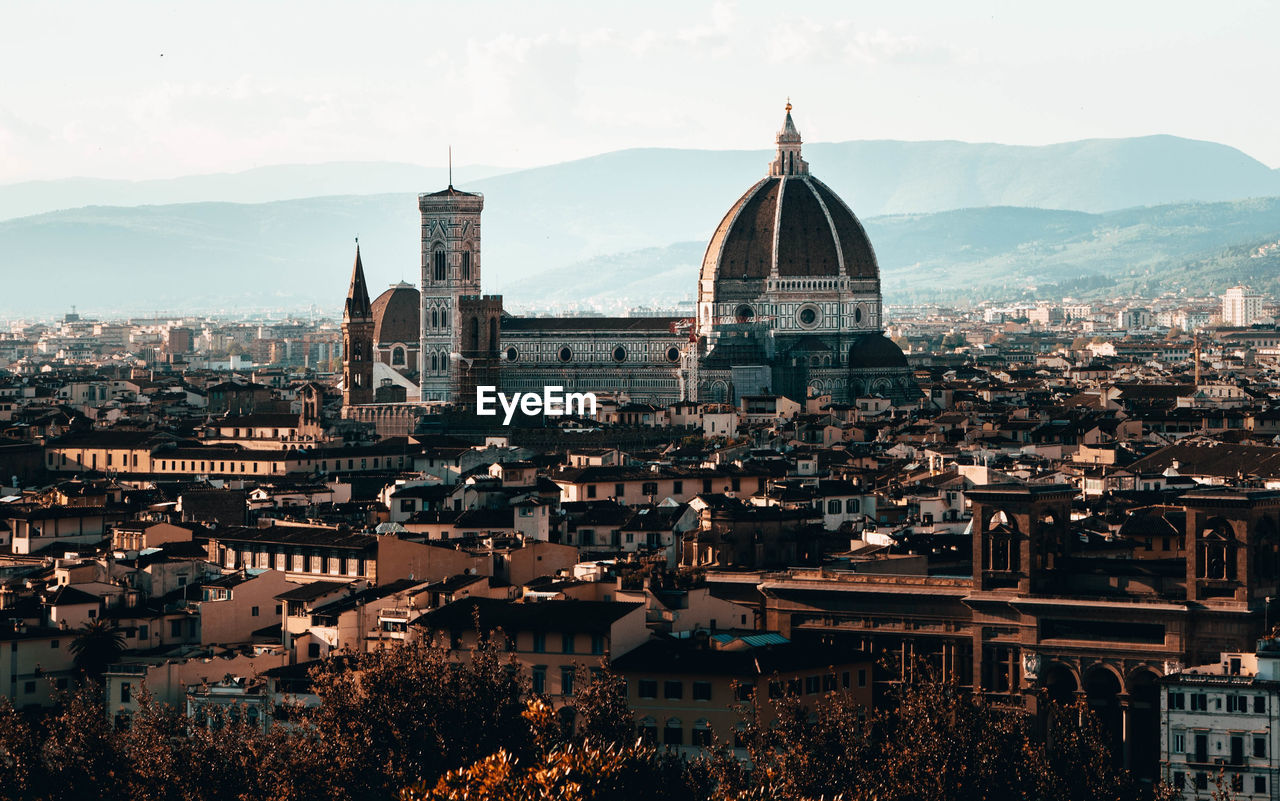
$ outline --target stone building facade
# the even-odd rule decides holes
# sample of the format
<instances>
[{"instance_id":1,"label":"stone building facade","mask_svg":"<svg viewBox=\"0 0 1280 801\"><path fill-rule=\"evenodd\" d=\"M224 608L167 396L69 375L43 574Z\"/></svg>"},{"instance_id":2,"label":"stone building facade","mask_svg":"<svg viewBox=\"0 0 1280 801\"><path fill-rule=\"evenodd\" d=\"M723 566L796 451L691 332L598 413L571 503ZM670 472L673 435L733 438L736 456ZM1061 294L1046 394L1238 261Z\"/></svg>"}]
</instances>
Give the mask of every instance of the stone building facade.
<instances>
[{"instance_id":1,"label":"stone building facade","mask_svg":"<svg viewBox=\"0 0 1280 801\"><path fill-rule=\"evenodd\" d=\"M966 492L973 508L972 575L885 576L799 569L760 577L766 628L794 639L809 635L896 657L898 667L877 673L883 689L925 665L992 699L1037 711L1048 701L1067 703L1084 696L1111 734L1117 762L1152 780L1157 774L1160 712L1158 680L1191 664L1205 664L1262 634L1266 597L1280 594L1277 566L1280 559L1280 490L1201 490L1184 495L1181 502L1185 546L1166 558L1118 559L1111 553L1087 552L1068 527L1074 490L1066 486L991 485Z\"/></svg>"}]
</instances>

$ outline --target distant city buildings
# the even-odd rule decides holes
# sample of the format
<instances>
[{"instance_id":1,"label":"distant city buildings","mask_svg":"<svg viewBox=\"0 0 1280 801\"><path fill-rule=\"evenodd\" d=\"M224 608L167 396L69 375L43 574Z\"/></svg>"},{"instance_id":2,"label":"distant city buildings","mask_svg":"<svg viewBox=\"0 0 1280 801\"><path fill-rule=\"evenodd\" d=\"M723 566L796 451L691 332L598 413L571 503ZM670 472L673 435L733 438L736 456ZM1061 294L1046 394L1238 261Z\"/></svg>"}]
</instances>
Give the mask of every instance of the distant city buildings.
<instances>
[{"instance_id":1,"label":"distant city buildings","mask_svg":"<svg viewBox=\"0 0 1280 801\"><path fill-rule=\"evenodd\" d=\"M1227 290L1222 296L1221 309L1221 318L1224 325L1239 327L1249 327L1262 318L1263 296L1243 286L1236 286Z\"/></svg>"}]
</instances>

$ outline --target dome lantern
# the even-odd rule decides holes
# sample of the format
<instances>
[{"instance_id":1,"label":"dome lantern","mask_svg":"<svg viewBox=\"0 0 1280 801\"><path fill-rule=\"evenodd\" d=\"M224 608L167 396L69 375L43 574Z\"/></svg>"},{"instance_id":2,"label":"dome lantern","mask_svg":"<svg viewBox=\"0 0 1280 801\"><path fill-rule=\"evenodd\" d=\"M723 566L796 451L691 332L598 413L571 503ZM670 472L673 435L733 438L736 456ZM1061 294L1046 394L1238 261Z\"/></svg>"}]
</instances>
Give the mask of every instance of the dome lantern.
<instances>
[{"instance_id":1,"label":"dome lantern","mask_svg":"<svg viewBox=\"0 0 1280 801\"><path fill-rule=\"evenodd\" d=\"M784 123L776 138L777 148L777 155L769 167L769 176L773 177L807 175L809 171L808 164L801 157L802 138L793 121L791 114L792 105L788 97Z\"/></svg>"}]
</instances>

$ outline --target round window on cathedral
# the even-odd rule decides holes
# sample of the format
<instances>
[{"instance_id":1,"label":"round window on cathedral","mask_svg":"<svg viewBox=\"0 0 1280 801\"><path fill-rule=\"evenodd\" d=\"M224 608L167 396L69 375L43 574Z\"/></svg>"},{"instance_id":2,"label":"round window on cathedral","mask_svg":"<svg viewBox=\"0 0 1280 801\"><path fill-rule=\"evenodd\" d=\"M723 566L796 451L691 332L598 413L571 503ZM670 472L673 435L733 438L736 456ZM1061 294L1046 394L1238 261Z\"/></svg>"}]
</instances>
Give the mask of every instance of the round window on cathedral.
<instances>
[{"instance_id":1,"label":"round window on cathedral","mask_svg":"<svg viewBox=\"0 0 1280 801\"><path fill-rule=\"evenodd\" d=\"M754 311L751 306L744 304L737 307L735 311L735 321L738 323L747 323L752 321L754 317Z\"/></svg>"},{"instance_id":2,"label":"round window on cathedral","mask_svg":"<svg viewBox=\"0 0 1280 801\"><path fill-rule=\"evenodd\" d=\"M817 323L818 317L818 310L812 306L805 306L800 309L797 316L799 323L804 327L812 327Z\"/></svg>"},{"instance_id":3,"label":"round window on cathedral","mask_svg":"<svg viewBox=\"0 0 1280 801\"><path fill-rule=\"evenodd\" d=\"M855 308L854 316L854 320L856 324L861 324L863 317L863 310L861 304Z\"/></svg>"},{"instance_id":4,"label":"round window on cathedral","mask_svg":"<svg viewBox=\"0 0 1280 801\"><path fill-rule=\"evenodd\" d=\"M680 349L674 346L670 346L666 352L666 357L669 362L677 362L680 357Z\"/></svg>"},{"instance_id":5,"label":"round window on cathedral","mask_svg":"<svg viewBox=\"0 0 1280 801\"><path fill-rule=\"evenodd\" d=\"M572 351L570 347L566 346L562 346L559 350L558 357L561 362L569 362L572 358Z\"/></svg>"},{"instance_id":6,"label":"round window on cathedral","mask_svg":"<svg viewBox=\"0 0 1280 801\"><path fill-rule=\"evenodd\" d=\"M622 346L619 345L614 348L612 354L613 361L622 362L626 361L627 355L626 349Z\"/></svg>"},{"instance_id":7,"label":"round window on cathedral","mask_svg":"<svg viewBox=\"0 0 1280 801\"><path fill-rule=\"evenodd\" d=\"M517 348L513 347L509 347L505 350L504 357L506 361L513 362L518 359L519 355Z\"/></svg>"}]
</instances>

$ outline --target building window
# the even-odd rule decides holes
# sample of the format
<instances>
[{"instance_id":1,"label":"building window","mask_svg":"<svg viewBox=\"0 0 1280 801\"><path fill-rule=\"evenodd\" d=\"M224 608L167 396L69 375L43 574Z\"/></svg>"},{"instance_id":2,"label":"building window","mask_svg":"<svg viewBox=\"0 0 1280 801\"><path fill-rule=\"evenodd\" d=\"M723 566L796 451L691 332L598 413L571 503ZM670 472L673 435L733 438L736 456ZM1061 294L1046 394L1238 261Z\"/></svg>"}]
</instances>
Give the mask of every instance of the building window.
<instances>
[{"instance_id":1,"label":"building window","mask_svg":"<svg viewBox=\"0 0 1280 801\"><path fill-rule=\"evenodd\" d=\"M695 723L691 733L691 744L695 746L704 747L710 747L712 743L712 733L707 720L700 720Z\"/></svg>"},{"instance_id":2,"label":"building window","mask_svg":"<svg viewBox=\"0 0 1280 801\"><path fill-rule=\"evenodd\" d=\"M1253 792L1256 794L1267 794L1267 781L1265 776L1255 774L1253 782Z\"/></svg>"},{"instance_id":3,"label":"building window","mask_svg":"<svg viewBox=\"0 0 1280 801\"><path fill-rule=\"evenodd\" d=\"M657 681L652 679L640 679L637 683L637 694L640 699L657 699Z\"/></svg>"},{"instance_id":4,"label":"building window","mask_svg":"<svg viewBox=\"0 0 1280 801\"><path fill-rule=\"evenodd\" d=\"M532 636L533 640L532 649L533 653L545 653L546 649L546 637L545 633L539 632L534 632Z\"/></svg>"},{"instance_id":5,"label":"building window","mask_svg":"<svg viewBox=\"0 0 1280 801\"><path fill-rule=\"evenodd\" d=\"M312 659L318 659L320 656L320 644L313 642L308 644L308 656Z\"/></svg>"},{"instance_id":6,"label":"building window","mask_svg":"<svg viewBox=\"0 0 1280 801\"><path fill-rule=\"evenodd\" d=\"M586 496L589 498L597 498L597 490L596 485L592 484L593 485L587 485L586 490Z\"/></svg>"},{"instance_id":7,"label":"building window","mask_svg":"<svg viewBox=\"0 0 1280 801\"><path fill-rule=\"evenodd\" d=\"M617 362L622 362L626 361L627 355L626 349L622 346L618 346L613 349L612 356L613 360Z\"/></svg>"},{"instance_id":8,"label":"building window","mask_svg":"<svg viewBox=\"0 0 1280 801\"><path fill-rule=\"evenodd\" d=\"M1172 740L1171 753L1178 754L1185 753L1185 735L1181 733L1174 733L1172 736Z\"/></svg>"},{"instance_id":9,"label":"building window","mask_svg":"<svg viewBox=\"0 0 1280 801\"><path fill-rule=\"evenodd\" d=\"M683 682L679 680L666 680L664 683L664 699L683 699Z\"/></svg>"},{"instance_id":10,"label":"building window","mask_svg":"<svg viewBox=\"0 0 1280 801\"><path fill-rule=\"evenodd\" d=\"M171 637L181 637L181 620L172 620L170 623L170 629Z\"/></svg>"},{"instance_id":11,"label":"building window","mask_svg":"<svg viewBox=\"0 0 1280 801\"><path fill-rule=\"evenodd\" d=\"M391 362L393 366L403 366L405 363L405 349L400 347L394 347L392 353L392 360Z\"/></svg>"},{"instance_id":12,"label":"building window","mask_svg":"<svg viewBox=\"0 0 1280 801\"><path fill-rule=\"evenodd\" d=\"M36 682L32 681L28 681L24 683L24 694L34 694L36 689Z\"/></svg>"},{"instance_id":13,"label":"building window","mask_svg":"<svg viewBox=\"0 0 1280 801\"><path fill-rule=\"evenodd\" d=\"M1252 752L1254 757L1261 758L1267 758L1267 741L1266 737L1260 736L1255 736L1253 739L1253 745Z\"/></svg>"},{"instance_id":14,"label":"building window","mask_svg":"<svg viewBox=\"0 0 1280 801\"><path fill-rule=\"evenodd\" d=\"M673 483L673 494L679 495L683 493L683 482L680 480L674 480Z\"/></svg>"},{"instance_id":15,"label":"building window","mask_svg":"<svg viewBox=\"0 0 1280 801\"><path fill-rule=\"evenodd\" d=\"M572 349L567 346L562 346L558 352L558 359L562 362L569 362L572 358Z\"/></svg>"},{"instance_id":16,"label":"building window","mask_svg":"<svg viewBox=\"0 0 1280 801\"><path fill-rule=\"evenodd\" d=\"M251 617L259 617L259 606L251 606Z\"/></svg>"},{"instance_id":17,"label":"building window","mask_svg":"<svg viewBox=\"0 0 1280 801\"><path fill-rule=\"evenodd\" d=\"M658 493L658 486L657 482L644 482L642 486L642 494L646 496L656 496Z\"/></svg>"},{"instance_id":18,"label":"building window","mask_svg":"<svg viewBox=\"0 0 1280 801\"><path fill-rule=\"evenodd\" d=\"M446 255L443 249L436 249L433 254L433 264L434 272L433 277L435 281L442 281L446 280Z\"/></svg>"},{"instance_id":19,"label":"building window","mask_svg":"<svg viewBox=\"0 0 1280 801\"><path fill-rule=\"evenodd\" d=\"M664 728L664 744L670 746L679 746L683 745L683 734L682 721L678 718L671 718L667 722Z\"/></svg>"},{"instance_id":20,"label":"building window","mask_svg":"<svg viewBox=\"0 0 1280 801\"><path fill-rule=\"evenodd\" d=\"M1175 788L1180 790L1185 787L1185 774L1181 771L1175 771L1173 774L1173 784Z\"/></svg>"},{"instance_id":21,"label":"building window","mask_svg":"<svg viewBox=\"0 0 1280 801\"><path fill-rule=\"evenodd\" d=\"M591 653L594 655L604 655L604 636L597 634L593 634L591 641Z\"/></svg>"},{"instance_id":22,"label":"building window","mask_svg":"<svg viewBox=\"0 0 1280 801\"><path fill-rule=\"evenodd\" d=\"M1185 693L1170 691L1167 695L1167 708L1171 710L1176 709L1185 709Z\"/></svg>"},{"instance_id":23,"label":"building window","mask_svg":"<svg viewBox=\"0 0 1280 801\"><path fill-rule=\"evenodd\" d=\"M1196 694L1191 694L1190 699L1190 707L1191 711L1207 711L1207 695L1200 693Z\"/></svg>"},{"instance_id":24,"label":"building window","mask_svg":"<svg viewBox=\"0 0 1280 801\"><path fill-rule=\"evenodd\" d=\"M864 668L858 670L858 687L863 687L867 686L867 670Z\"/></svg>"},{"instance_id":25,"label":"building window","mask_svg":"<svg viewBox=\"0 0 1280 801\"><path fill-rule=\"evenodd\" d=\"M1253 700L1253 712L1256 714L1266 714L1266 696L1255 696Z\"/></svg>"},{"instance_id":26,"label":"building window","mask_svg":"<svg viewBox=\"0 0 1280 801\"><path fill-rule=\"evenodd\" d=\"M817 694L820 690L820 676L807 676L804 680L806 694Z\"/></svg>"},{"instance_id":27,"label":"building window","mask_svg":"<svg viewBox=\"0 0 1280 801\"><path fill-rule=\"evenodd\" d=\"M574 693L574 685L576 668L569 666L561 666L561 694L565 696L572 696Z\"/></svg>"},{"instance_id":28,"label":"building window","mask_svg":"<svg viewBox=\"0 0 1280 801\"><path fill-rule=\"evenodd\" d=\"M647 716L640 721L638 726L639 734L639 738L643 743L651 745L657 743L657 728L656 721L652 718Z\"/></svg>"},{"instance_id":29,"label":"building window","mask_svg":"<svg viewBox=\"0 0 1280 801\"><path fill-rule=\"evenodd\" d=\"M127 682L122 682L120 685L120 703L131 703L131 683Z\"/></svg>"},{"instance_id":30,"label":"building window","mask_svg":"<svg viewBox=\"0 0 1280 801\"><path fill-rule=\"evenodd\" d=\"M534 666L532 670L532 689L535 694L542 695L546 693L546 666Z\"/></svg>"},{"instance_id":31,"label":"building window","mask_svg":"<svg viewBox=\"0 0 1280 801\"><path fill-rule=\"evenodd\" d=\"M566 633L562 635L562 653L567 654L571 654L575 653L575 636L571 633Z\"/></svg>"},{"instance_id":32,"label":"building window","mask_svg":"<svg viewBox=\"0 0 1280 801\"><path fill-rule=\"evenodd\" d=\"M709 681L694 681L692 684L692 699L696 701L710 701L712 698L712 683Z\"/></svg>"},{"instance_id":33,"label":"building window","mask_svg":"<svg viewBox=\"0 0 1280 801\"><path fill-rule=\"evenodd\" d=\"M472 254L470 250L466 250L464 249L461 255L462 259L462 281L472 281Z\"/></svg>"}]
</instances>

